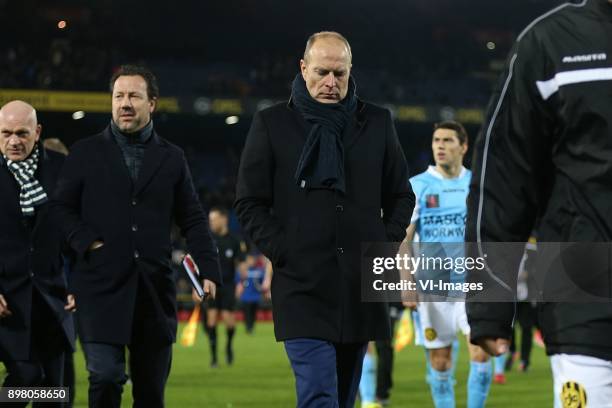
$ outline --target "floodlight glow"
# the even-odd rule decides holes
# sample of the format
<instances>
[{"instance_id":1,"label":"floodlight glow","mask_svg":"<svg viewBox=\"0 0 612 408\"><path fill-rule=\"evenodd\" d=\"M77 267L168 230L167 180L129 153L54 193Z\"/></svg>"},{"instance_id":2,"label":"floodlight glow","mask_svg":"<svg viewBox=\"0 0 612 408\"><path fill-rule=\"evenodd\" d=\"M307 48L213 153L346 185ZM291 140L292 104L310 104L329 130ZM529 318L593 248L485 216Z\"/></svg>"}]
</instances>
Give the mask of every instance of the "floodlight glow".
<instances>
[{"instance_id":1,"label":"floodlight glow","mask_svg":"<svg viewBox=\"0 0 612 408\"><path fill-rule=\"evenodd\" d=\"M237 116L229 116L225 119L225 123L228 125L232 125L238 123L239 119L239 117Z\"/></svg>"}]
</instances>

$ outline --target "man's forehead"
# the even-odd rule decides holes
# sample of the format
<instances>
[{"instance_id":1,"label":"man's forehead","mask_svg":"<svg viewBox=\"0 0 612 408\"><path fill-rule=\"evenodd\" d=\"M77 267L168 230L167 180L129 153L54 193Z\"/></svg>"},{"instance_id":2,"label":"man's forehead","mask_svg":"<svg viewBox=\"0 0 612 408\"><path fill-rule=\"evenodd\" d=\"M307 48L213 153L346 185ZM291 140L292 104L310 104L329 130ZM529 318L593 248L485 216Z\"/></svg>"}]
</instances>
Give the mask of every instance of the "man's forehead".
<instances>
[{"instance_id":1,"label":"man's forehead","mask_svg":"<svg viewBox=\"0 0 612 408\"><path fill-rule=\"evenodd\" d=\"M345 44L341 41L334 38L318 39L312 46L309 51L311 57L321 59L337 61L345 63L349 62L349 53Z\"/></svg>"},{"instance_id":2,"label":"man's forehead","mask_svg":"<svg viewBox=\"0 0 612 408\"><path fill-rule=\"evenodd\" d=\"M434 137L448 137L457 136L457 132L455 130L451 129L443 128L439 128L434 131Z\"/></svg>"},{"instance_id":3,"label":"man's forehead","mask_svg":"<svg viewBox=\"0 0 612 408\"><path fill-rule=\"evenodd\" d=\"M147 85L146 80L142 76L138 75L132 75L128 76L119 76L116 80L113 87L113 91L115 92L122 91L120 92L133 91L137 91L139 92L146 91Z\"/></svg>"},{"instance_id":4,"label":"man's forehead","mask_svg":"<svg viewBox=\"0 0 612 408\"><path fill-rule=\"evenodd\" d=\"M8 114L0 113L0 128L5 129L12 129L16 130L25 129L29 129L36 126L36 123L32 115L22 115Z\"/></svg>"}]
</instances>

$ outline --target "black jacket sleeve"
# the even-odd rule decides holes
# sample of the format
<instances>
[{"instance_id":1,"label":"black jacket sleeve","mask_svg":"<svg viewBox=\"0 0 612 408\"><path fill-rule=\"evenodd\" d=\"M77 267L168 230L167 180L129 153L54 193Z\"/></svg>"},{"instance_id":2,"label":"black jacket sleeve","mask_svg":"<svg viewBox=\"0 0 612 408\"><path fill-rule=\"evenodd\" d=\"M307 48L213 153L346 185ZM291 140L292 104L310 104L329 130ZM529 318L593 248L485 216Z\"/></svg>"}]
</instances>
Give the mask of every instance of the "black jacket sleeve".
<instances>
[{"instance_id":1,"label":"black jacket sleeve","mask_svg":"<svg viewBox=\"0 0 612 408\"><path fill-rule=\"evenodd\" d=\"M69 246L79 255L83 255L94 241L101 238L100 234L95 231L80 218L80 211L81 195L83 187L83 174L84 162L86 158L77 144L64 162L50 206L53 218L62 229L64 233Z\"/></svg>"},{"instance_id":2,"label":"black jacket sleeve","mask_svg":"<svg viewBox=\"0 0 612 408\"><path fill-rule=\"evenodd\" d=\"M262 114L258 111L255 115L247 137L240 164L236 192L236 200L234 206L239 221L245 231L246 235L250 237L260 251L276 265L282 265L285 260L287 249L285 242L285 231L271 211L273 200L275 162L267 128Z\"/></svg>"},{"instance_id":3,"label":"black jacket sleeve","mask_svg":"<svg viewBox=\"0 0 612 408\"><path fill-rule=\"evenodd\" d=\"M401 242L405 238L406 230L410 220L415 203L415 196L412 190L409 178L408 166L402 148L400 144L389 112L387 112L385 122L386 147L385 152L384 170L382 184L383 188L382 191L383 195L382 199L383 219L386 229L388 240L395 242Z\"/></svg>"},{"instance_id":4,"label":"black jacket sleeve","mask_svg":"<svg viewBox=\"0 0 612 408\"><path fill-rule=\"evenodd\" d=\"M546 78L546 54L535 31L531 30L518 39L511 53L501 80L488 108L486 119L476 143L472 165L473 174L468 201L468 213L466 231L466 242L525 242L533 227L539 207L545 205L547 178L552 168L550 157L551 118L537 87L537 79ZM472 342L482 337L495 337L510 338L515 306L510 302L502 303L476 303L468 302L466 306L471 332ZM487 276L483 276L488 285L499 285L499 290L514 291L514 281L507 276L503 278L493 270L489 270ZM517 254L515 270L518 274L521 253Z\"/></svg>"},{"instance_id":5,"label":"black jacket sleeve","mask_svg":"<svg viewBox=\"0 0 612 408\"><path fill-rule=\"evenodd\" d=\"M191 254L199 268L201 278L210 280L214 282L219 286L222 282L218 256L218 251L210 232L207 216L202 207L193 184L191 174L184 155L181 155L182 165L182 174L181 179L175 189L175 199L174 214L176 222L186 240L189 253Z\"/></svg>"}]
</instances>

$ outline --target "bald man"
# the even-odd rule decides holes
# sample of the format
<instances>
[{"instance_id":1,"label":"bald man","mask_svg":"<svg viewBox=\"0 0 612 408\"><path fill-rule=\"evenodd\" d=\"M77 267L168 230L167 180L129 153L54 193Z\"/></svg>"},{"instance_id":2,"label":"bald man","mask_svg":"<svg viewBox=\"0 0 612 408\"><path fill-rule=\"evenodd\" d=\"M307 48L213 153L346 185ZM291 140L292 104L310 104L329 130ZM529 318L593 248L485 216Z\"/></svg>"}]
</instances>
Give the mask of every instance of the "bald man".
<instances>
[{"instance_id":1,"label":"bald man","mask_svg":"<svg viewBox=\"0 0 612 408\"><path fill-rule=\"evenodd\" d=\"M390 339L390 326L386 304L361 302L360 245L365 242L402 241L414 204L414 196L408 181L408 169L389 111L362 101L357 97L355 82L351 75L351 48L346 38L335 32L321 32L312 35L307 42L299 73L293 83L290 101L260 111L254 117L242 155L237 186L236 212L245 232L273 264L272 296L276 339L283 342L295 375L298 407L353 407L361 373L362 363L368 341Z\"/></svg>"},{"instance_id":2,"label":"bald man","mask_svg":"<svg viewBox=\"0 0 612 408\"><path fill-rule=\"evenodd\" d=\"M74 298L68 294L61 262L61 238L48 213L48 196L53 193L64 155L45 150L39 143L41 131L34 108L23 101L12 101L0 108L0 232L0 329L0 359L6 367L8 374L3 383L3 387L61 386L63 382L63 364L64 352L73 348L74 334L71 312L75 307ZM14 406L27 406L25 402Z\"/></svg>"}]
</instances>

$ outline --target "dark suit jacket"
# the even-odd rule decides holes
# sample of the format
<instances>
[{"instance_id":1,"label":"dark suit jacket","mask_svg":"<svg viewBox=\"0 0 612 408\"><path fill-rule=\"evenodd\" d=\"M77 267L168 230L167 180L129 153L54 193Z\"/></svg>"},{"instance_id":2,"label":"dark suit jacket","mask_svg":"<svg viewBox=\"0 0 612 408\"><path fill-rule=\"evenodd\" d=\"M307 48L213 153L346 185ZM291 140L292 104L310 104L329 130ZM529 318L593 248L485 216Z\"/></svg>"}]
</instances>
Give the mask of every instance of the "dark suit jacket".
<instances>
[{"instance_id":1,"label":"dark suit jacket","mask_svg":"<svg viewBox=\"0 0 612 408\"><path fill-rule=\"evenodd\" d=\"M260 250L272 260L274 268L272 295L276 337L279 341L299 337L311 337L337 342L362 342L375 339L387 339L391 335L385 303L361 303L361 283L360 256L361 242L402 241L414 206L414 197L409 182L407 165L389 111L360 101L357 113L343 134L345 153L346 195L325 189L311 190L300 188L293 179L309 126L291 104L279 104L255 114L241 159L235 207L241 225Z\"/></svg>"},{"instance_id":2,"label":"dark suit jacket","mask_svg":"<svg viewBox=\"0 0 612 408\"><path fill-rule=\"evenodd\" d=\"M183 151L154 133L146 147L143 163L137 180L133 185L119 147L108 128L104 132L78 142L73 146L60 175L53 208L63 225L69 244L77 254L70 285L78 300L77 320L79 333L83 341L127 344L131 343L135 304L139 286L144 285L152 302L152 310L148 311L159 324L157 332L153 333L174 341L176 333L176 299L175 278L170 265L171 251L170 231L174 220L187 240L188 249L198 264L202 278L220 282L217 252L208 227L208 220L195 191ZM86 250L94 240L103 240L104 246L91 252Z\"/></svg>"},{"instance_id":3,"label":"dark suit jacket","mask_svg":"<svg viewBox=\"0 0 612 408\"><path fill-rule=\"evenodd\" d=\"M32 228L26 226L19 204L19 186L3 159L0 155L0 255L0 293L4 296L13 315L9 317L0 319L0 360L30 360L31 335L32 292L37 288L57 319L48 323L61 325L68 342L74 344L74 328L71 313L64 311L67 294L61 259L62 236L50 217L48 203L36 207L35 220ZM36 176L50 198L55 188L58 175L64 159L63 155L41 148Z\"/></svg>"}]
</instances>

